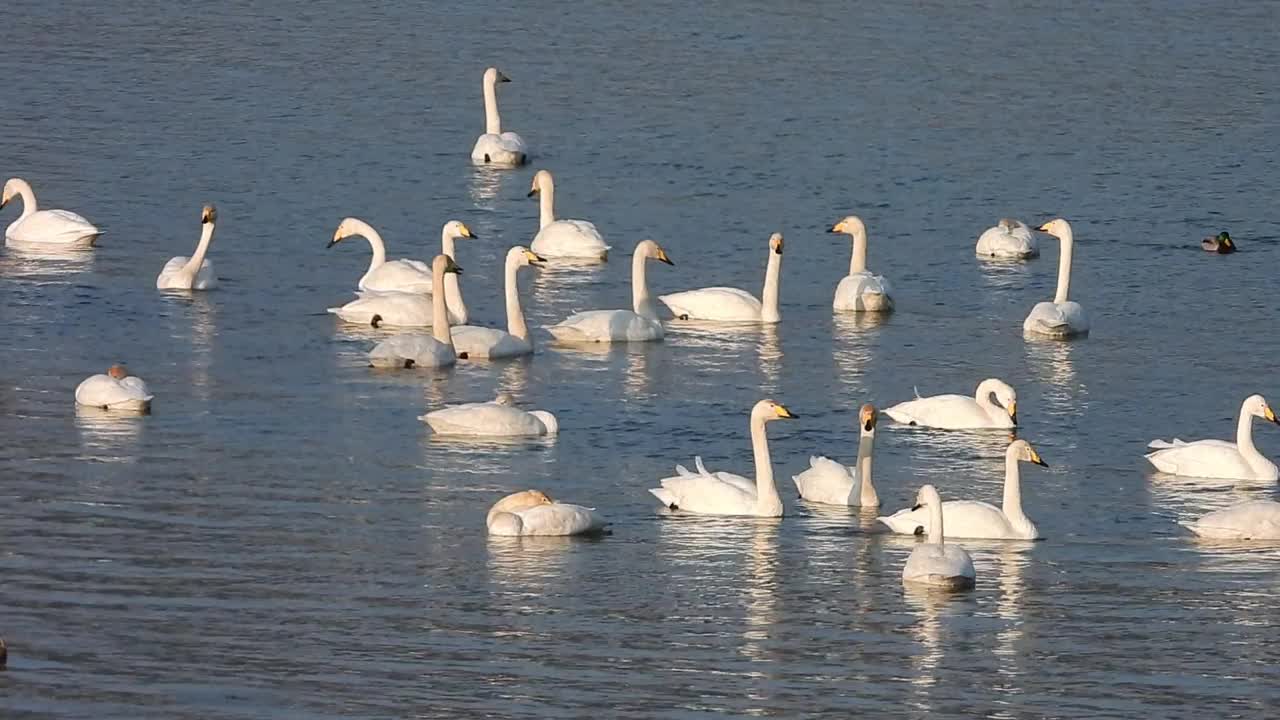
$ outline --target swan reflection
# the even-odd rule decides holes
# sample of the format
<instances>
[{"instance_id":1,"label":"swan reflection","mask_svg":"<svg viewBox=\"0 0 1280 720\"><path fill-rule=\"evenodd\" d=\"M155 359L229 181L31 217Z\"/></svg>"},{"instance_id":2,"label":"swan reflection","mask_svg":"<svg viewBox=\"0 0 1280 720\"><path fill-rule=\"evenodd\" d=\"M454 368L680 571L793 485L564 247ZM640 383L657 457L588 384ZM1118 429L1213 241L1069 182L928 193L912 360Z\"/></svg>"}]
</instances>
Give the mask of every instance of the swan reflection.
<instances>
[{"instance_id":1,"label":"swan reflection","mask_svg":"<svg viewBox=\"0 0 1280 720\"><path fill-rule=\"evenodd\" d=\"M500 193L504 175L503 171L487 166L480 165L473 167L469 190L474 207L479 210L494 211L496 207L496 201Z\"/></svg>"},{"instance_id":2,"label":"swan reflection","mask_svg":"<svg viewBox=\"0 0 1280 720\"><path fill-rule=\"evenodd\" d=\"M833 344L833 359L838 372L838 378L850 403L867 395L868 391L863 382L866 371L874 361L874 350L879 340L881 326L888 321L889 313L836 313L833 318L835 336Z\"/></svg>"},{"instance_id":3,"label":"swan reflection","mask_svg":"<svg viewBox=\"0 0 1280 720\"><path fill-rule=\"evenodd\" d=\"M107 410L102 408L77 405L75 409L75 422L86 458L102 462L115 462L132 463L140 460L139 444L145 427L146 415Z\"/></svg>"},{"instance_id":4,"label":"swan reflection","mask_svg":"<svg viewBox=\"0 0 1280 720\"><path fill-rule=\"evenodd\" d=\"M206 292L171 290L161 292L162 302L174 312L166 312L165 317L169 320L171 338L189 341L192 349L189 382L195 396L207 402L210 398L211 387L210 370L213 360L213 344L217 331L215 306L210 301Z\"/></svg>"},{"instance_id":5,"label":"swan reflection","mask_svg":"<svg viewBox=\"0 0 1280 720\"><path fill-rule=\"evenodd\" d=\"M65 282L69 277L92 269L96 253L90 249L29 248L8 246L0 258L0 276L40 283Z\"/></svg>"},{"instance_id":6,"label":"swan reflection","mask_svg":"<svg viewBox=\"0 0 1280 720\"><path fill-rule=\"evenodd\" d=\"M1045 384L1043 399L1046 413L1059 416L1078 415L1086 409L1088 392L1086 386L1078 381L1072 355L1075 350L1074 343L1061 341L1029 339L1024 343L1028 359L1036 375Z\"/></svg>"}]
</instances>

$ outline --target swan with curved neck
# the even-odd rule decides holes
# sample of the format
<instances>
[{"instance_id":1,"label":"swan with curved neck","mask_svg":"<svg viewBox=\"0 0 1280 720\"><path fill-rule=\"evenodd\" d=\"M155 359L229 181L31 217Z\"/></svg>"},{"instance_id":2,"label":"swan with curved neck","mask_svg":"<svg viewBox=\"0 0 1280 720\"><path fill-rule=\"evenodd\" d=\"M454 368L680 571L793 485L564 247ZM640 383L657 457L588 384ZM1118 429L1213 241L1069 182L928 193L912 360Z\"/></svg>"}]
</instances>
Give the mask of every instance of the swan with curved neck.
<instances>
[{"instance_id":1,"label":"swan with curved neck","mask_svg":"<svg viewBox=\"0 0 1280 720\"><path fill-rule=\"evenodd\" d=\"M880 506L880 500L873 484L872 471L875 433L878 416L876 408L870 404L864 404L860 410L859 420L860 436L856 467L849 468L825 457L817 456L810 457L810 468L793 478L800 497L808 501L836 505L870 508Z\"/></svg>"},{"instance_id":2,"label":"swan with curved neck","mask_svg":"<svg viewBox=\"0 0 1280 720\"><path fill-rule=\"evenodd\" d=\"M456 351L469 359L483 358L494 359L527 355L534 351L519 296L518 271L521 267L542 267L545 260L524 246L515 246L507 252L504 267L505 302L508 329L504 332L498 329L466 325L452 327L452 335Z\"/></svg>"},{"instance_id":3,"label":"swan with curved neck","mask_svg":"<svg viewBox=\"0 0 1280 720\"><path fill-rule=\"evenodd\" d=\"M565 536L607 532L608 523L591 508L556 502L539 490L526 490L503 497L488 511L486 523L490 536Z\"/></svg>"},{"instance_id":4,"label":"swan with curved neck","mask_svg":"<svg viewBox=\"0 0 1280 720\"><path fill-rule=\"evenodd\" d=\"M202 210L202 230L200 239L193 256L175 256L168 261L157 278L156 285L158 289L204 290L214 287L217 281L212 264L206 257L214 235L216 220L216 208L212 205L205 205Z\"/></svg>"},{"instance_id":5,"label":"swan with curved neck","mask_svg":"<svg viewBox=\"0 0 1280 720\"><path fill-rule=\"evenodd\" d=\"M649 490L669 509L701 514L782 517L784 509L775 484L765 424L780 419L792 419L797 417L784 406L772 400L760 400L752 409L749 425L756 473L756 480L725 472L710 472L703 466L700 458L696 458L698 473L693 473L677 464L677 476L661 479L661 487Z\"/></svg>"},{"instance_id":6,"label":"swan with curved neck","mask_svg":"<svg viewBox=\"0 0 1280 720\"><path fill-rule=\"evenodd\" d=\"M1047 468L1047 465L1026 440L1016 440L1007 447L1005 462L1005 478L1002 507L998 508L988 503L968 500L949 501L942 504L942 511L951 535L955 537L974 538L1034 540L1040 537L1038 529L1022 510L1019 463L1024 460ZM904 509L890 516L877 518L894 532L901 534L918 534L930 531L928 515L916 509Z\"/></svg>"},{"instance_id":7,"label":"swan with curved neck","mask_svg":"<svg viewBox=\"0 0 1280 720\"><path fill-rule=\"evenodd\" d=\"M554 207L555 186L551 173L546 170L539 170L534 176L528 196L539 195L540 229L529 246L534 252L548 259L563 259L589 262L606 261L609 248L592 222L580 220L556 219Z\"/></svg>"},{"instance_id":8,"label":"swan with curved neck","mask_svg":"<svg viewBox=\"0 0 1280 720\"><path fill-rule=\"evenodd\" d=\"M779 302L780 272L784 243L782 234L774 232L769 239L769 250L761 299L758 300L745 290L729 287L712 287L659 296L659 300L668 307L676 318L685 320L776 323L780 321Z\"/></svg>"},{"instance_id":9,"label":"swan with curved neck","mask_svg":"<svg viewBox=\"0 0 1280 720\"><path fill-rule=\"evenodd\" d=\"M1148 446L1156 451L1145 456L1158 470L1170 474L1197 477L1274 482L1280 479L1280 471L1274 463L1257 450L1252 437L1252 418L1258 417L1280 425L1280 420L1263 396L1255 394L1245 399L1238 415L1236 443L1214 440L1186 442L1176 438L1172 441L1154 440Z\"/></svg>"},{"instance_id":10,"label":"swan with curved neck","mask_svg":"<svg viewBox=\"0 0 1280 720\"><path fill-rule=\"evenodd\" d=\"M999 379L990 378L979 383L973 397L952 394L940 395L915 399L886 408L885 414L900 423L925 427L954 429L1014 428L1017 423L1017 395L1013 388ZM992 402L991 395L996 397L996 402Z\"/></svg>"},{"instance_id":11,"label":"swan with curved neck","mask_svg":"<svg viewBox=\"0 0 1280 720\"><path fill-rule=\"evenodd\" d=\"M978 257L992 259L1027 259L1037 257L1039 253L1035 238L1028 226L1018 220L1010 218L1001 218L996 225L984 231L980 236L976 244L975 253Z\"/></svg>"},{"instance_id":12,"label":"swan with curved neck","mask_svg":"<svg viewBox=\"0 0 1280 720\"><path fill-rule=\"evenodd\" d=\"M669 265L675 265L662 247L654 240L644 240L637 244L633 254L632 277L633 310L600 310L578 313L557 324L546 328L558 341L566 343L590 343L635 342L661 340L664 336L663 327L659 319L656 305L649 293L646 276L646 260L653 259Z\"/></svg>"},{"instance_id":13,"label":"swan with curved neck","mask_svg":"<svg viewBox=\"0 0 1280 720\"><path fill-rule=\"evenodd\" d=\"M890 285L883 276L877 276L867 271L867 233L864 222L857 216L850 215L837 222L828 232L839 234L846 234L852 237L852 250L848 275L839 282L833 301L833 310L843 312L885 312L893 310Z\"/></svg>"},{"instance_id":14,"label":"swan with curved neck","mask_svg":"<svg viewBox=\"0 0 1280 720\"><path fill-rule=\"evenodd\" d=\"M924 485L918 493L914 510L927 512L929 517L927 540L915 547L904 565L902 576L904 584L918 584L950 590L970 589L974 586L976 574L971 557L962 546L945 544L944 527L944 505L934 485Z\"/></svg>"},{"instance_id":15,"label":"swan with curved neck","mask_svg":"<svg viewBox=\"0 0 1280 720\"><path fill-rule=\"evenodd\" d=\"M23 210L19 218L8 226L5 231L6 245L67 249L81 249L93 246L102 231L74 212L57 209L40 211L33 189L24 179L14 177L7 180L0 195L0 209L4 208L15 196L22 200Z\"/></svg>"},{"instance_id":16,"label":"swan with curved neck","mask_svg":"<svg viewBox=\"0 0 1280 720\"><path fill-rule=\"evenodd\" d=\"M431 335L409 333L397 335L380 342L369 354L371 366L389 368L443 367L455 364L457 357L451 335L448 313L443 295L437 293L432 295L431 302L433 314ZM446 273L459 273L463 270L449 256L442 254L435 257L432 264L433 280L438 285L443 284Z\"/></svg>"},{"instance_id":17,"label":"swan with curved neck","mask_svg":"<svg viewBox=\"0 0 1280 720\"><path fill-rule=\"evenodd\" d=\"M527 145L521 136L514 132L503 132L497 101L497 84L511 82L510 78L495 67L490 67L485 70L482 83L485 112L486 131L477 140L471 153L471 160L477 164L502 167L516 167L524 164L528 158Z\"/></svg>"},{"instance_id":18,"label":"swan with curved neck","mask_svg":"<svg viewBox=\"0 0 1280 720\"><path fill-rule=\"evenodd\" d=\"M1084 308L1078 303L1068 299L1071 277L1074 239L1072 229L1065 219L1059 218L1045 223L1038 229L1060 239L1060 258L1056 293L1053 302L1041 302L1034 306L1024 322L1024 334L1055 339L1064 339L1087 334L1090 326Z\"/></svg>"}]
</instances>

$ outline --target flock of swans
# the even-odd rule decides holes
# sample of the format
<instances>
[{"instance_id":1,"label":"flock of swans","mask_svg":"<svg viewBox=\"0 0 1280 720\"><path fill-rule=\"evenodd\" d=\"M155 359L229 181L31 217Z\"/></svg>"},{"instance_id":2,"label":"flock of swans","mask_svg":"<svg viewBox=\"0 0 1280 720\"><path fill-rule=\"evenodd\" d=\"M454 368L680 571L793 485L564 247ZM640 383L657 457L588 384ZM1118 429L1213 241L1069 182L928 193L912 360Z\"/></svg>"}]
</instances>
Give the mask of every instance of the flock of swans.
<instances>
[{"instance_id":1,"label":"flock of swans","mask_svg":"<svg viewBox=\"0 0 1280 720\"><path fill-rule=\"evenodd\" d=\"M328 244L330 248L350 238L364 238L372 250L368 268L355 283L355 300L328 310L344 322L398 330L369 351L370 365L385 368L438 368L473 359L493 360L533 354L533 339L523 313L517 280L519 269L557 263L607 263L610 248L591 221L556 218L552 173L540 169L533 177L529 196L539 196L539 228L528 246L512 246L504 258L506 330L471 325L462 290L455 242L476 237L464 223L452 219L441 228L441 252L429 262L388 258L386 242L371 224L351 216L341 221ZM654 240L641 240L632 251L632 308L583 311L545 328L555 342L563 344L652 342L664 339L663 306L674 319L727 323L779 323L784 237L774 232L768 239L763 286L759 296L736 287L707 287L652 297L645 280L649 261L675 265L665 250ZM954 589L974 586L974 566L967 552L947 538L1040 539L1040 532L1022 508L1019 463L1046 464L1030 443L1018 438L1006 447L1004 495L1000 506L975 500L942 500L936 486L920 487L914 506L878 518L890 532L924 536L903 567L903 581ZM748 416L756 477L709 471L697 457L693 471L679 465L650 492L669 510L696 514L777 517L785 513L770 459L766 425L796 416L782 404L768 399L757 402ZM1262 395L1252 395L1243 402L1235 440L1153 441L1147 458L1159 471L1183 476L1276 482L1280 471L1252 442L1252 417L1280 423ZM972 396L951 394L911 399L884 409L883 414L898 423L942 430L1009 430L1017 427L1017 394L1006 382L993 378L982 381ZM800 497L810 502L875 509L881 504L873 479L874 442L881 411L866 404L859 411L860 443L853 467L819 455L793 480ZM539 490L524 490L499 499L486 516L488 531L495 535L571 535L602 532L609 524L591 508L557 502ZM40 210L32 186L18 177L5 182L0 208L20 197L23 213L4 231L8 247L89 250L102 232L82 216L65 210ZM489 402L460 404L426 413L420 418L438 435L517 437L558 434L560 425L549 411L520 409L506 397ZM1084 306L1069 298L1074 240L1070 223L1058 217L1035 228L1060 242L1057 287L1053 300L1037 303L1022 322L1025 336L1061 340L1088 335L1090 324ZM851 238L849 270L834 289L833 312L886 313L895 309L890 281L868 270L868 234L864 221L850 214L828 230ZM494 67L482 76L486 126L470 154L476 164L510 169L525 165L531 156L528 145L516 132L503 131L497 103L497 85L510 79ZM1212 513L1186 526L1201 537L1238 539L1280 539L1280 503L1256 500ZM149 413L153 395L142 380L118 365L86 379L74 390L76 405L116 412ZM196 291L214 288L218 281L209 254L218 216L215 207L202 208L200 238L193 254L167 260L155 281L158 289ZM978 237L976 256L1021 261L1040 255L1033 228L1015 219L1003 219ZM1226 233L1205 240L1205 250L1228 252L1235 247Z\"/></svg>"}]
</instances>

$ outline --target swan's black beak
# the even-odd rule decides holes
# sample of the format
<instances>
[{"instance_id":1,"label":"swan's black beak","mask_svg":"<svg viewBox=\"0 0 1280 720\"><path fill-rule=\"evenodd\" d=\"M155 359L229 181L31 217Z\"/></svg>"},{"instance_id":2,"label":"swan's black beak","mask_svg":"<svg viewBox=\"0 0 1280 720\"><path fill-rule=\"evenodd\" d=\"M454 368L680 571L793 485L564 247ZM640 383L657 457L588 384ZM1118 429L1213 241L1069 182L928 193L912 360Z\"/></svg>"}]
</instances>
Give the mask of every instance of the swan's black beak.
<instances>
[{"instance_id":1,"label":"swan's black beak","mask_svg":"<svg viewBox=\"0 0 1280 720\"><path fill-rule=\"evenodd\" d=\"M912 507L912 511L915 511L920 509L924 506L920 504L917 504Z\"/></svg>"},{"instance_id":2,"label":"swan's black beak","mask_svg":"<svg viewBox=\"0 0 1280 720\"><path fill-rule=\"evenodd\" d=\"M531 197L535 196L538 192L538 188L533 188L535 189L531 189L527 194L526 197Z\"/></svg>"},{"instance_id":3,"label":"swan's black beak","mask_svg":"<svg viewBox=\"0 0 1280 720\"><path fill-rule=\"evenodd\" d=\"M870 418L863 423L863 429L868 432L872 431L874 427L874 423Z\"/></svg>"},{"instance_id":4,"label":"swan's black beak","mask_svg":"<svg viewBox=\"0 0 1280 720\"><path fill-rule=\"evenodd\" d=\"M4 200L0 200L0 209L2 209L7 205L8 199L2 199Z\"/></svg>"},{"instance_id":5,"label":"swan's black beak","mask_svg":"<svg viewBox=\"0 0 1280 720\"><path fill-rule=\"evenodd\" d=\"M1046 468L1051 467L1042 459L1038 457L1032 461L1035 464Z\"/></svg>"},{"instance_id":6,"label":"swan's black beak","mask_svg":"<svg viewBox=\"0 0 1280 720\"><path fill-rule=\"evenodd\" d=\"M337 244L343 239L339 237L335 237L326 245L326 249L330 248Z\"/></svg>"},{"instance_id":7,"label":"swan's black beak","mask_svg":"<svg viewBox=\"0 0 1280 720\"><path fill-rule=\"evenodd\" d=\"M499 71L497 81L501 83L511 82L511 79L503 73Z\"/></svg>"}]
</instances>

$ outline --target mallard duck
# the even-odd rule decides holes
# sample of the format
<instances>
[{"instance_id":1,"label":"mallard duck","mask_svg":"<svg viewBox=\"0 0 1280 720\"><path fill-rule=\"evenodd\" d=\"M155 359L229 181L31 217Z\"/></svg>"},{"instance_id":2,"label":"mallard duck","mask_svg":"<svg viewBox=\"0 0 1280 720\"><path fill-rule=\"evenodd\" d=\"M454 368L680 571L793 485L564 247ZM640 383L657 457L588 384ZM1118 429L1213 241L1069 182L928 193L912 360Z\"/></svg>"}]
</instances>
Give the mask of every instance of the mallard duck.
<instances>
[{"instance_id":1,"label":"mallard duck","mask_svg":"<svg viewBox=\"0 0 1280 720\"><path fill-rule=\"evenodd\" d=\"M1203 238L1201 245L1203 250L1220 254L1227 254L1235 251L1236 247L1228 232L1223 231L1214 236Z\"/></svg>"}]
</instances>

